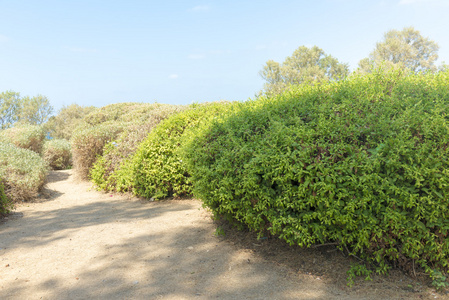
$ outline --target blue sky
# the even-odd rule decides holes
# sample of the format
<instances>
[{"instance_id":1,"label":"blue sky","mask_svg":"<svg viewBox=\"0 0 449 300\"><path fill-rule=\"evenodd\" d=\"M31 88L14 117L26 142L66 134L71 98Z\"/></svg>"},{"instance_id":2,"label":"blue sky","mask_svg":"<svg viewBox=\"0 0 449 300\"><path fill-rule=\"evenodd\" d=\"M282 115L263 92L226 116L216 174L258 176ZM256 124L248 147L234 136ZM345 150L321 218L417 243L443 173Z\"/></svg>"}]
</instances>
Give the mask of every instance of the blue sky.
<instances>
[{"instance_id":1,"label":"blue sky","mask_svg":"<svg viewBox=\"0 0 449 300\"><path fill-rule=\"evenodd\" d=\"M301 45L311 46L315 45L355 69L359 60L368 56L386 31L411 26L440 45L438 65L443 61L449 62L449 0L378 0L254 1L147 1L129 0L125 1L73 0L0 0L0 91L13 90L24 96L46 95L56 110L65 105L73 104L103 106L111 103L126 102L153 102L178 104L222 100L247 100L263 87L263 81L258 74L266 61L270 59L281 62Z\"/></svg>"}]
</instances>

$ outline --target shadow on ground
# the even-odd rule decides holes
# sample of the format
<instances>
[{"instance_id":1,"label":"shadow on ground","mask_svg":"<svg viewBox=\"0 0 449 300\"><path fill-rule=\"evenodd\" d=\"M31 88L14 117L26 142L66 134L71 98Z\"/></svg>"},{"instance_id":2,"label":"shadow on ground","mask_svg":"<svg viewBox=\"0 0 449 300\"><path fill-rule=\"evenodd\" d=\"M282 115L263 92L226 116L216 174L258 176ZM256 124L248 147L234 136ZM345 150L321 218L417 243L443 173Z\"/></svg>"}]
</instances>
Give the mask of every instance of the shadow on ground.
<instances>
[{"instance_id":1,"label":"shadow on ground","mask_svg":"<svg viewBox=\"0 0 449 300\"><path fill-rule=\"evenodd\" d=\"M71 189L79 192L83 199L82 203L75 198L69 198L68 190L60 190L57 185L52 187L60 194L54 202L39 203L37 208L26 212L24 217L0 225L0 257L8 258L8 267L0 265L0 299L106 299L423 299L429 295L417 288L417 284L400 273L391 278L377 277L369 284L359 280L352 289L346 287L345 272L352 261L331 247L322 247L315 249L301 249L270 238L259 240L251 233L237 231L225 224L219 224L224 228L225 236L219 237L214 235L216 226L210 218L210 214L200 208L200 203L196 200L143 203L114 197L96 192L81 192L85 186L73 183ZM55 177L53 183L66 181L69 177L60 180Z\"/></svg>"}]
</instances>

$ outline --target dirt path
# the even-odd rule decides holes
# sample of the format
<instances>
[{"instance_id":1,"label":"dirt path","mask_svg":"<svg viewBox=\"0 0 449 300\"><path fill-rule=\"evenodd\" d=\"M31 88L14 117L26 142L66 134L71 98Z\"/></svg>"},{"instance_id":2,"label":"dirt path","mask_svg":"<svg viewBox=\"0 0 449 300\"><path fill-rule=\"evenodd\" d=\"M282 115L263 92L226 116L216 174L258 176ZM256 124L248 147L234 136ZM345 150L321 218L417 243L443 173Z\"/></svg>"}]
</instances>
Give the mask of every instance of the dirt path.
<instances>
[{"instance_id":1,"label":"dirt path","mask_svg":"<svg viewBox=\"0 0 449 300\"><path fill-rule=\"evenodd\" d=\"M106 194L90 190L90 184L74 182L71 171L57 171L50 174L48 187L51 197L45 201L20 206L8 219L0 223L0 299L407 299L446 298L418 286L404 275L394 276L392 282L380 277L369 283L359 282L351 289L345 286L345 274L341 274L337 265L347 263L347 259L339 260L335 251L328 255L301 249L290 248L255 240L251 235L229 231L224 238L215 236L216 226L198 200L174 200L158 202L144 202L121 195Z\"/></svg>"}]
</instances>

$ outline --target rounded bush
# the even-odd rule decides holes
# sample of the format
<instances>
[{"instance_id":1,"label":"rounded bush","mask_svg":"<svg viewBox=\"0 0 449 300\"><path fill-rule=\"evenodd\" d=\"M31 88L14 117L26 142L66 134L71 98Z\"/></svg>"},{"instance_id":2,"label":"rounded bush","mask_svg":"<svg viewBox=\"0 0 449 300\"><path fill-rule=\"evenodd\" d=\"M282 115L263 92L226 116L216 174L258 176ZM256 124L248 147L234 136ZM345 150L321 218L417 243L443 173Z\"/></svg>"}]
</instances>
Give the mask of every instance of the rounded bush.
<instances>
[{"instance_id":1,"label":"rounded bush","mask_svg":"<svg viewBox=\"0 0 449 300\"><path fill-rule=\"evenodd\" d=\"M53 139L45 142L42 152L42 156L52 170L59 170L68 169L71 165L71 149L70 142L64 139Z\"/></svg>"},{"instance_id":2,"label":"rounded bush","mask_svg":"<svg viewBox=\"0 0 449 300\"><path fill-rule=\"evenodd\" d=\"M340 248L348 248L355 254L375 263L378 273L387 272L390 261L411 272L415 265L424 268L427 273L432 274L432 268L447 269L449 260L449 148L449 124L447 114L449 110L449 73L411 75L393 71L353 77L336 83L297 87L275 98L263 98L247 102L237 111L198 132L185 149L188 172L194 185L194 193L217 215L225 216L245 224L251 229L276 235L290 243L308 247L314 244L337 243Z\"/></svg>"},{"instance_id":3,"label":"rounded bush","mask_svg":"<svg viewBox=\"0 0 449 300\"><path fill-rule=\"evenodd\" d=\"M136 150L139 144L148 136L149 132L163 120L174 114L183 111L188 108L187 106L173 105L153 105L150 111L147 106L145 113L139 112L135 113L145 117L126 127L119 137L105 145L102 155L97 158L90 171L90 177L99 189L110 191L116 190L117 180L116 171L121 167L123 162L131 156Z\"/></svg>"},{"instance_id":4,"label":"rounded bush","mask_svg":"<svg viewBox=\"0 0 449 300\"><path fill-rule=\"evenodd\" d=\"M191 185L185 163L179 150L181 146L199 124L216 116L224 113L233 106L227 102L215 102L191 106L192 108L174 115L160 123L139 146L135 153L130 159L126 160L122 167L117 172L117 190L122 191L131 191L136 195L148 198L160 199L171 196L182 196L191 194Z\"/></svg>"},{"instance_id":5,"label":"rounded bush","mask_svg":"<svg viewBox=\"0 0 449 300\"><path fill-rule=\"evenodd\" d=\"M45 138L45 131L43 127L39 125L18 125L18 126L6 129L0 132L0 142L11 143L20 148L28 149L37 153L41 153Z\"/></svg>"},{"instance_id":6,"label":"rounded bush","mask_svg":"<svg viewBox=\"0 0 449 300\"><path fill-rule=\"evenodd\" d=\"M45 161L36 153L30 150L19 148L12 144L0 142L0 178L2 178L6 194L8 198L14 201L26 201L35 198L40 190L44 186L48 170L48 167Z\"/></svg>"}]
</instances>

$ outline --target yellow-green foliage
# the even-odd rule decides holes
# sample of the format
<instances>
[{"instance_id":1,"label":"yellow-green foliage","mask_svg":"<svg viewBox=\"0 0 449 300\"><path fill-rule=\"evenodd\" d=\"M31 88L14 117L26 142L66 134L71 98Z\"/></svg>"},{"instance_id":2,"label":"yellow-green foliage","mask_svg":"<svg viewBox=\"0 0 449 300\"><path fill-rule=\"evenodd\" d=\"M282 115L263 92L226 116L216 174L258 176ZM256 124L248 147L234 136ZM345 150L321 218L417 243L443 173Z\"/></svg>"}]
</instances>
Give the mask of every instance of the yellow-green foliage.
<instances>
[{"instance_id":1,"label":"yellow-green foliage","mask_svg":"<svg viewBox=\"0 0 449 300\"><path fill-rule=\"evenodd\" d=\"M71 147L70 142L64 139L53 139L45 142L42 152L42 156L52 170L60 170L69 168L71 165Z\"/></svg>"},{"instance_id":2,"label":"yellow-green foliage","mask_svg":"<svg viewBox=\"0 0 449 300\"><path fill-rule=\"evenodd\" d=\"M85 116L73 134L71 140L74 169L79 177L83 179L87 179L90 170L97 157L102 155L104 146L109 142L114 140L124 131L130 127L144 124L155 116L151 113L155 110L162 110L167 105L155 103L154 104L142 103L120 103L113 104L100 108Z\"/></svg>"},{"instance_id":3,"label":"yellow-green foliage","mask_svg":"<svg viewBox=\"0 0 449 300\"><path fill-rule=\"evenodd\" d=\"M43 186L44 185L48 169L47 165L43 159L36 153L30 150L19 148L12 144L0 142L0 178L2 179L7 197L15 201L24 201L29 200L35 197Z\"/></svg>"},{"instance_id":4,"label":"yellow-green foliage","mask_svg":"<svg viewBox=\"0 0 449 300\"><path fill-rule=\"evenodd\" d=\"M178 113L188 108L188 106L172 105L154 105L151 110L145 112L145 118L142 118L135 123L125 128L118 138L108 143L103 150L103 155L98 157L90 172L90 177L97 187L104 190L115 190L116 186L116 172L121 166L124 160L131 156L135 151L140 143L148 136L149 132L163 120L170 116L170 115Z\"/></svg>"},{"instance_id":5,"label":"yellow-green foliage","mask_svg":"<svg viewBox=\"0 0 449 300\"><path fill-rule=\"evenodd\" d=\"M37 153L41 153L41 152L45 137L45 132L43 127L38 125L21 125L14 127L10 128L0 131L0 142L11 143L15 145L20 148L28 149Z\"/></svg>"},{"instance_id":6,"label":"yellow-green foliage","mask_svg":"<svg viewBox=\"0 0 449 300\"><path fill-rule=\"evenodd\" d=\"M0 217L4 215L8 214L13 207L12 202L7 196L4 189L3 179L0 178Z\"/></svg>"},{"instance_id":7,"label":"yellow-green foliage","mask_svg":"<svg viewBox=\"0 0 449 300\"><path fill-rule=\"evenodd\" d=\"M290 243L305 246L333 242L374 264L380 273L387 272L390 261L409 271L418 265L431 275L435 268L447 271L449 264L449 120L449 72L433 74L402 74L398 70L390 72L376 72L365 77L356 76L337 83L298 87L275 98L263 98L243 104L241 109L205 128L187 145L184 158L195 192L214 213L242 222L254 230L276 235Z\"/></svg>"},{"instance_id":8,"label":"yellow-green foliage","mask_svg":"<svg viewBox=\"0 0 449 300\"><path fill-rule=\"evenodd\" d=\"M214 117L224 113L231 109L233 105L226 102L217 102L198 105L195 105L190 109L172 116L154 128L145 140L141 143L133 156L128 160L126 160L122 167L116 172L117 190L122 191L130 191L139 196L150 198L159 199L170 196L182 196L191 194L191 185L186 167L179 150L184 141L190 137L196 127L202 122L211 121Z\"/></svg>"}]
</instances>

